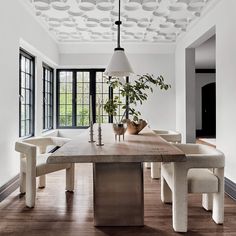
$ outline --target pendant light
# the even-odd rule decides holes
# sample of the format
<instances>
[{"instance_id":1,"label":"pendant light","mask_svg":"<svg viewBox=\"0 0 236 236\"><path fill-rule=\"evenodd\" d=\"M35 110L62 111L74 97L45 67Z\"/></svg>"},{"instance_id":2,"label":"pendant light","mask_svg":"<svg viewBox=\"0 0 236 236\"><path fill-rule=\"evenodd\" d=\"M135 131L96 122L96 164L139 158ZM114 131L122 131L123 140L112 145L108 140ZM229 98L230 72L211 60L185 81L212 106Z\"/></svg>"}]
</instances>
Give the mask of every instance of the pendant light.
<instances>
[{"instance_id":1,"label":"pendant light","mask_svg":"<svg viewBox=\"0 0 236 236\"><path fill-rule=\"evenodd\" d=\"M133 71L126 55L125 56L124 47L123 49L120 45L120 26L122 23L120 19L120 7L121 3L120 2L122 0L119 0L119 11L118 16L119 16L118 21L115 22L118 28L117 33L117 46L114 50L114 52L109 64L106 69L104 73L108 76L121 77L125 77L130 75Z\"/></svg>"}]
</instances>

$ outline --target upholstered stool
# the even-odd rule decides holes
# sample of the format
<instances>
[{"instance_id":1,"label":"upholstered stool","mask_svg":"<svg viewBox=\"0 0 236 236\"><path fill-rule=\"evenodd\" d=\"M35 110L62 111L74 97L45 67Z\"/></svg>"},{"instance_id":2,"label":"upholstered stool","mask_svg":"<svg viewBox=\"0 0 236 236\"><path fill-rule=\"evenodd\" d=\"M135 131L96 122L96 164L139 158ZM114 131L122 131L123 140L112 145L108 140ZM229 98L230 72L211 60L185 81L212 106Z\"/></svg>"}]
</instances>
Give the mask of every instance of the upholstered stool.
<instances>
[{"instance_id":1,"label":"upholstered stool","mask_svg":"<svg viewBox=\"0 0 236 236\"><path fill-rule=\"evenodd\" d=\"M20 193L26 193L26 206L30 207L34 207L35 203L36 191L36 177L39 177L39 187L41 188L45 187L46 183L46 174L60 170L66 169L66 191L74 191L74 163L53 164L47 164L47 159L51 154L46 152L49 146L56 147L54 146L60 147L71 139L56 137L39 137L37 138L33 138L27 139L22 142L16 142L15 146L15 150L20 153L21 160L20 161Z\"/></svg>"},{"instance_id":2,"label":"upholstered stool","mask_svg":"<svg viewBox=\"0 0 236 236\"><path fill-rule=\"evenodd\" d=\"M186 155L188 161L180 163L161 163L161 200L166 203L174 202L183 206L183 215L179 215L178 224L182 225L182 229L173 221L173 226L177 228L179 232L187 232L187 219L183 216L187 215L187 207L185 207L187 203L186 197L177 201L171 198L179 197L178 191L181 191L181 195L186 188L185 196L188 193L203 193L202 202L202 206L207 210L212 210L212 217L216 224L222 224L224 220L224 169L225 161L224 154L215 148L199 144L173 144L178 148L182 150ZM187 187L182 189L176 189L175 186L176 181L181 181L186 182ZM182 173L179 179L174 177L176 167ZM175 205L173 204L172 208L173 214L175 211Z\"/></svg>"}]
</instances>

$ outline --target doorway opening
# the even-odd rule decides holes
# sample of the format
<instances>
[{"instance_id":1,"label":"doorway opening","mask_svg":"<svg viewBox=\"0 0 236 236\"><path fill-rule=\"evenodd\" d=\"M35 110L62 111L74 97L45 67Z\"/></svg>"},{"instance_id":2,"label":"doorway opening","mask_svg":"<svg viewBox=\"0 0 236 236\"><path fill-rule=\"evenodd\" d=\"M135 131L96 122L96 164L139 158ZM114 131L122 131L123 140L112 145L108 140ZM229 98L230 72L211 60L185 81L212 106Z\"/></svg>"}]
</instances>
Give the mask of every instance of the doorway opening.
<instances>
[{"instance_id":1,"label":"doorway opening","mask_svg":"<svg viewBox=\"0 0 236 236\"><path fill-rule=\"evenodd\" d=\"M216 132L216 80L215 57L215 35L209 39L195 49L195 55L196 77L195 97L196 105L196 139L208 143L215 146Z\"/></svg>"},{"instance_id":2,"label":"doorway opening","mask_svg":"<svg viewBox=\"0 0 236 236\"><path fill-rule=\"evenodd\" d=\"M216 41L215 28L212 28L193 43L190 47L186 49L186 142L194 143L198 140L208 143L215 146L216 132L216 63L215 59L216 47Z\"/></svg>"}]
</instances>

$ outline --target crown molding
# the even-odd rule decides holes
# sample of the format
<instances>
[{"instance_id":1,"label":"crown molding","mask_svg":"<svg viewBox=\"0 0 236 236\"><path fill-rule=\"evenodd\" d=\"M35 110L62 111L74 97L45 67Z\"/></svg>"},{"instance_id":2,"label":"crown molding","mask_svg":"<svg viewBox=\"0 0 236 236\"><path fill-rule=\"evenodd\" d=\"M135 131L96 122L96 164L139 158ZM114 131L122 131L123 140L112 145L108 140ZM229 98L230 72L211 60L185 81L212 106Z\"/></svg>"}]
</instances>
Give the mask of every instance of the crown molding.
<instances>
[{"instance_id":1,"label":"crown molding","mask_svg":"<svg viewBox=\"0 0 236 236\"><path fill-rule=\"evenodd\" d=\"M116 46L114 42L109 43L105 43L101 42L99 43L93 42L95 43L62 43L58 44L60 54L79 54L77 53L84 54L111 54ZM128 54L171 54L175 52L175 48L176 44L174 43L122 43L122 46Z\"/></svg>"}]
</instances>

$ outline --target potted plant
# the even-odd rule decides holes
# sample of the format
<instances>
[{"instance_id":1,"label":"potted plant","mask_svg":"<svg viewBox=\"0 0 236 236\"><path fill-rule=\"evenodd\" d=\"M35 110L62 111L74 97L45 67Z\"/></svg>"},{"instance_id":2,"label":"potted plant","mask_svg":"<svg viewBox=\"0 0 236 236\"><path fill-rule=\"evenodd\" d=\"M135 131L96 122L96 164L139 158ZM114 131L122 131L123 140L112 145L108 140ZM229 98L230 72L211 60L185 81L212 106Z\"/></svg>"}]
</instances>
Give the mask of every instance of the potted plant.
<instances>
[{"instance_id":1,"label":"potted plant","mask_svg":"<svg viewBox=\"0 0 236 236\"><path fill-rule=\"evenodd\" d=\"M110 115L114 117L116 122L116 126L123 127L123 123L127 123L129 133L134 134L138 133L145 127L147 123L143 120L138 117L142 114L137 109L137 104L141 104L148 99L148 91L153 92L154 87L157 86L162 90L167 90L172 86L165 83L164 79L161 75L156 78L153 75L147 74L144 75L138 75L136 79L131 82L133 83L124 83L118 78L112 78L108 80L108 84L114 89L118 88L122 97L126 97L128 99L128 103L123 105L118 96L116 96L112 99L110 99L106 102L104 106L104 110ZM124 111L123 115L120 120L116 120L117 112L120 105ZM126 113L132 119L125 119Z\"/></svg>"}]
</instances>

